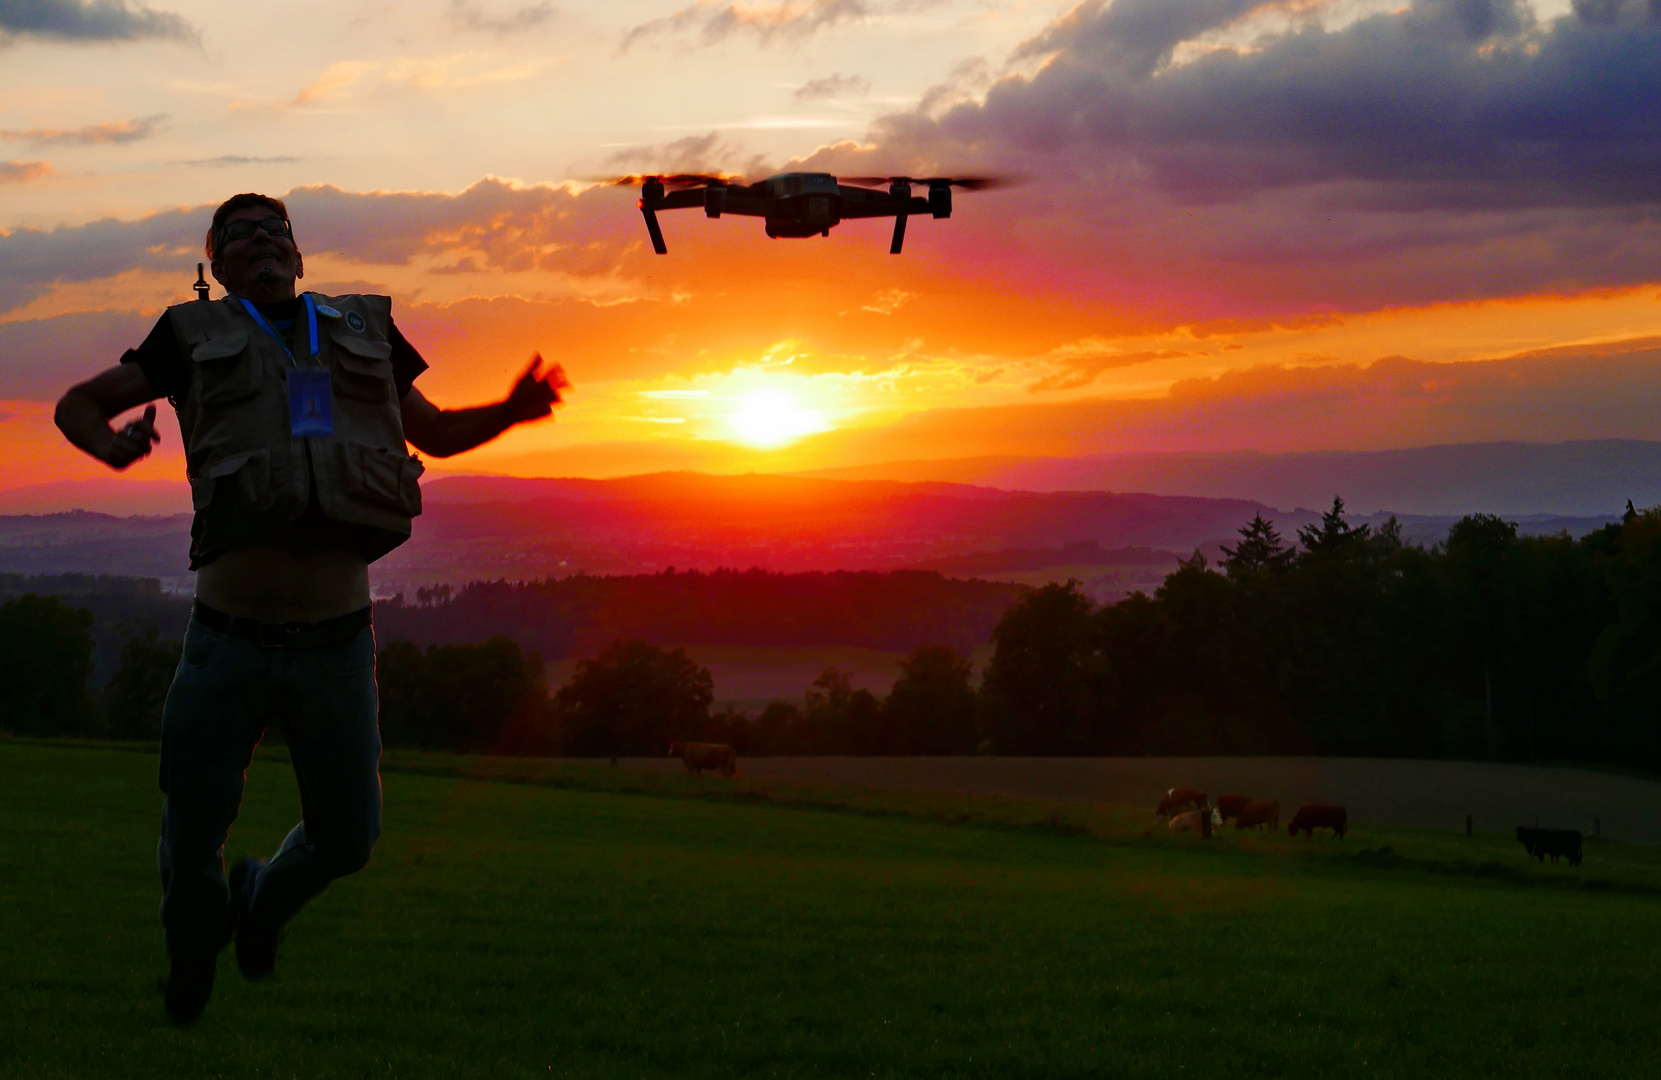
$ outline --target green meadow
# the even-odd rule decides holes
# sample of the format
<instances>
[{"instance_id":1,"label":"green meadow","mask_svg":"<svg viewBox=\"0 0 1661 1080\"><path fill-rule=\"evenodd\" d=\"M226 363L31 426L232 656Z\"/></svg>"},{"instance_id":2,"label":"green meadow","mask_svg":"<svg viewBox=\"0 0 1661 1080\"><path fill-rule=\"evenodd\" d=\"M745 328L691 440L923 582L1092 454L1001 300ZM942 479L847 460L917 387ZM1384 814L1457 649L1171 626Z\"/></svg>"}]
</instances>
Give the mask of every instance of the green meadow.
<instances>
[{"instance_id":1,"label":"green meadow","mask_svg":"<svg viewBox=\"0 0 1661 1080\"><path fill-rule=\"evenodd\" d=\"M293 923L272 980L248 985L225 953L213 1002L199 1023L182 1031L165 1022L157 985L166 968L157 920L155 753L145 748L0 741L0 1077L1034 1077L1653 1076L1661 1062L1661 853L1645 847L1589 840L1583 868L1533 864L1510 836L1357 828L1344 843L1226 832L1209 842L1149 830L1147 811L714 779L544 762L389 753L385 775L386 831L370 868L333 886ZM256 760L227 855L270 852L299 813L287 762L274 750Z\"/></svg>"}]
</instances>

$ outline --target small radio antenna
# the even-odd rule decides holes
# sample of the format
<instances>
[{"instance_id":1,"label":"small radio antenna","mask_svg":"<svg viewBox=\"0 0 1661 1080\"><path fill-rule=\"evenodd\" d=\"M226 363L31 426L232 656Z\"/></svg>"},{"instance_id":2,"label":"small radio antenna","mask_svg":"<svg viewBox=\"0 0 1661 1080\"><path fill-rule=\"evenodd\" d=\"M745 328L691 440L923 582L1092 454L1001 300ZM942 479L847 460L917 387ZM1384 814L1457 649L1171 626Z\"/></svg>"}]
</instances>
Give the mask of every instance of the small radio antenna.
<instances>
[{"instance_id":1,"label":"small radio antenna","mask_svg":"<svg viewBox=\"0 0 1661 1080\"><path fill-rule=\"evenodd\" d=\"M210 285L205 281L204 264L199 262L198 265L198 277L193 286L197 294L198 301L208 301Z\"/></svg>"}]
</instances>

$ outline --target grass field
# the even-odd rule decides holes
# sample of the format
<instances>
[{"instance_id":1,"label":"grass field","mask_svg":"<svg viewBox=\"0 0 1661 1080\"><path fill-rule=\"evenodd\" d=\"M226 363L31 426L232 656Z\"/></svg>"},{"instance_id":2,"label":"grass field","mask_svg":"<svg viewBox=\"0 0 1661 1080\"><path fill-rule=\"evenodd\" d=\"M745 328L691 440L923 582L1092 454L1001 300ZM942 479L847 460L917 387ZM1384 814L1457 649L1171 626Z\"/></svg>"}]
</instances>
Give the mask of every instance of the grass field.
<instances>
[{"instance_id":1,"label":"grass field","mask_svg":"<svg viewBox=\"0 0 1661 1080\"><path fill-rule=\"evenodd\" d=\"M1358 830L1343 844L1228 833L1211 842L1148 833L1146 811L747 781L724 781L541 762L388 755L386 834L369 869L335 885L294 922L273 981L246 985L224 956L214 1002L195 1028L176 1031L164 1021L155 982L165 969L156 917L154 753L0 741L6 827L0 840L0 1069L4 1077L495 1077L1286 1076L1652 1076L1661 1060L1661 851L1609 842L1590 845L1583 869L1529 863L1509 836ZM271 754L256 761L229 854L269 851L298 814L288 766Z\"/></svg>"}]
</instances>

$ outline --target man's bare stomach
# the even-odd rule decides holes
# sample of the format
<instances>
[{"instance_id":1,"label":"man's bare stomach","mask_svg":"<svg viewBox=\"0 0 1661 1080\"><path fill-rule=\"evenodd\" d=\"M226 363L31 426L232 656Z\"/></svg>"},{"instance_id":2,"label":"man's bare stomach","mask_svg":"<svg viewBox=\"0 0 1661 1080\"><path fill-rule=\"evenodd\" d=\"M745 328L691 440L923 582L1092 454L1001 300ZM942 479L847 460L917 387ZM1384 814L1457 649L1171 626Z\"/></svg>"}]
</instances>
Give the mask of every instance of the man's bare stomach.
<instances>
[{"instance_id":1,"label":"man's bare stomach","mask_svg":"<svg viewBox=\"0 0 1661 1080\"><path fill-rule=\"evenodd\" d=\"M342 551L295 553L279 546L250 545L225 553L197 572L196 599L229 614L271 621L314 621L331 618L361 609L370 603L367 563L362 556Z\"/></svg>"}]
</instances>

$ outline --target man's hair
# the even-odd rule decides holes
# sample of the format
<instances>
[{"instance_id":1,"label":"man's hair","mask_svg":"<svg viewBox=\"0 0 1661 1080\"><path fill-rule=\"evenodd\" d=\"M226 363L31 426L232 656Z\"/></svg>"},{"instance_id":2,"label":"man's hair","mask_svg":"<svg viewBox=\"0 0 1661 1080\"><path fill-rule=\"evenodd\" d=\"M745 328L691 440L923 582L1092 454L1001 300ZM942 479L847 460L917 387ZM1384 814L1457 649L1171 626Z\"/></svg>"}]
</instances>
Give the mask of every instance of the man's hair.
<instances>
[{"instance_id":1,"label":"man's hair","mask_svg":"<svg viewBox=\"0 0 1661 1080\"><path fill-rule=\"evenodd\" d=\"M284 203L277 198L255 193L241 193L233 196L220 205L214 213L210 227L206 234L205 249L208 258L211 262L219 245L217 241L226 219L234 212L251 207L263 206L272 210L286 222L290 221L288 212Z\"/></svg>"}]
</instances>

